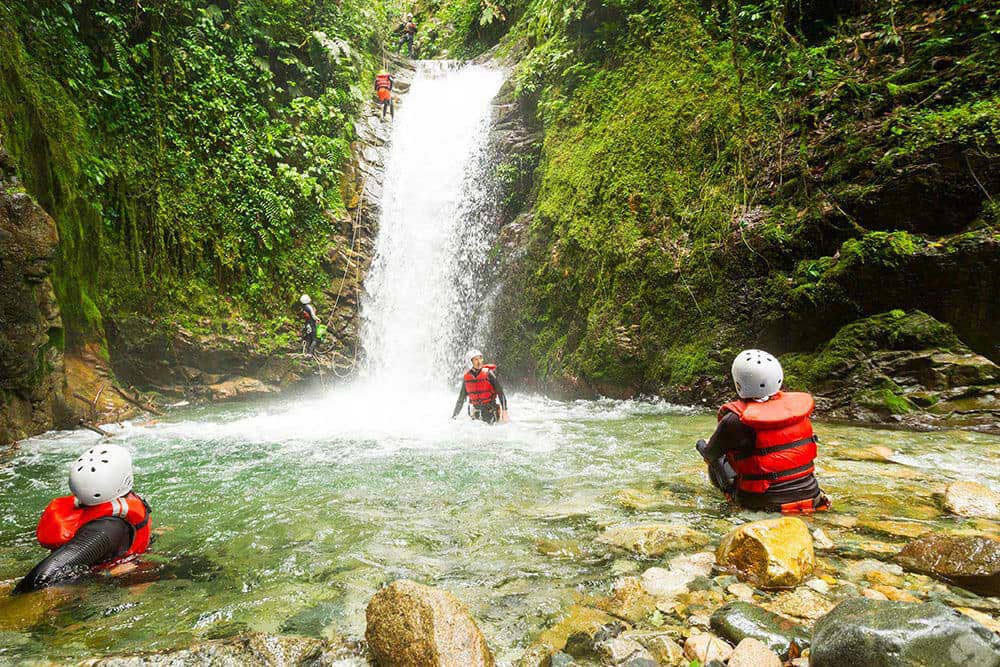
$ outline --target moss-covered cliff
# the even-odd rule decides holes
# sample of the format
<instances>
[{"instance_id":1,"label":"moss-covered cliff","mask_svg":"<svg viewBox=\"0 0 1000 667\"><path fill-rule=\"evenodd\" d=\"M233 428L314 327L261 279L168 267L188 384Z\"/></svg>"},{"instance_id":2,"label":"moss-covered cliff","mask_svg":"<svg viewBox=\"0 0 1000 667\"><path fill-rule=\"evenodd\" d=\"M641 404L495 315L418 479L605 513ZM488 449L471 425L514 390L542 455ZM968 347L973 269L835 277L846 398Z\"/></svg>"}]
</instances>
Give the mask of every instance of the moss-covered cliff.
<instances>
[{"instance_id":1,"label":"moss-covered cliff","mask_svg":"<svg viewBox=\"0 0 1000 667\"><path fill-rule=\"evenodd\" d=\"M383 42L390 22L386 2L299 0L278 3L183 0L149 3L122 3L109 0L17 1L0 4L0 142L22 187L54 220L59 234L51 277L63 324L48 344L60 350L91 350L136 384L159 387L127 358L128 350L143 348L145 338L182 338L196 348L232 340L249 355L242 366L260 366L273 351L297 349L294 309L299 293L313 292L323 315L333 283L344 284L338 310L356 306L356 267L365 262L364 235L357 228L371 223L361 211L356 156L361 152L358 119L368 108L372 72L383 63ZM354 311L331 314L331 332L349 348L356 337ZM156 362L178 367L190 362L172 356ZM219 379L216 367L202 370Z\"/></svg>"},{"instance_id":2,"label":"moss-covered cliff","mask_svg":"<svg viewBox=\"0 0 1000 667\"><path fill-rule=\"evenodd\" d=\"M992 2L739 3L537 0L519 6L497 53L514 64L511 94L519 100L523 119L543 132L531 181L519 184L527 201L512 232L503 236L509 257L495 334L508 372L543 386L578 393L654 393L690 401L726 392L728 363L740 347L761 346L782 354L819 351L845 325L896 309L920 309L982 355L1000 360L1000 272L1000 143L1000 12ZM818 389L825 379L799 373L798 384Z\"/></svg>"}]
</instances>

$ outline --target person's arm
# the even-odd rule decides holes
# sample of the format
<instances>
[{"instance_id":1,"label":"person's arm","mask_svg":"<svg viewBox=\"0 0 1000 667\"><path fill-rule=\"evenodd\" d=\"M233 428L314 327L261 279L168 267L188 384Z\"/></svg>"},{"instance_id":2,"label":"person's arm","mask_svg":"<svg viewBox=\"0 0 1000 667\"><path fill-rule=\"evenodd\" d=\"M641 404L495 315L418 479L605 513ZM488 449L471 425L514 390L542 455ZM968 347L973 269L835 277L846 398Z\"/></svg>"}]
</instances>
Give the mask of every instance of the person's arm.
<instances>
[{"instance_id":1,"label":"person's arm","mask_svg":"<svg viewBox=\"0 0 1000 667\"><path fill-rule=\"evenodd\" d=\"M117 517L103 517L84 524L67 544L55 550L32 569L17 585L12 593L17 594L37 590L59 583L79 578L90 573L94 566L111 561L127 552L132 543L135 531L125 520Z\"/></svg>"},{"instance_id":2,"label":"person's arm","mask_svg":"<svg viewBox=\"0 0 1000 667\"><path fill-rule=\"evenodd\" d=\"M465 403L467 398L467 394L466 389L464 382L463 382L461 390L457 400L455 406L452 416L453 419L460 413Z\"/></svg>"},{"instance_id":3,"label":"person's arm","mask_svg":"<svg viewBox=\"0 0 1000 667\"><path fill-rule=\"evenodd\" d=\"M729 411L719 422L715 431L708 441L707 447L699 451L706 461L714 461L720 458L730 451L743 449L745 445L743 441L746 428L740 421L738 415Z\"/></svg>"},{"instance_id":4,"label":"person's arm","mask_svg":"<svg viewBox=\"0 0 1000 667\"><path fill-rule=\"evenodd\" d=\"M502 409L507 411L507 402L504 390L497 376L490 370L488 377L489 380L497 394Z\"/></svg>"}]
</instances>

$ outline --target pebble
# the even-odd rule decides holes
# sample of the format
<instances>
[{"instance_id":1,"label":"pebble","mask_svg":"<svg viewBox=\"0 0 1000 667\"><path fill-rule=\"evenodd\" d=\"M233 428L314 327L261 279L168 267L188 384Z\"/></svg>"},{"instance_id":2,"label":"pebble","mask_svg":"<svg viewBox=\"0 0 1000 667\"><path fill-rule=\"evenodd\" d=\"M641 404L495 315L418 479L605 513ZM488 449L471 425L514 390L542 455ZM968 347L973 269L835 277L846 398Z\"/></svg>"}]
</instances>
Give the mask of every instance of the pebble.
<instances>
[{"instance_id":1,"label":"pebble","mask_svg":"<svg viewBox=\"0 0 1000 667\"><path fill-rule=\"evenodd\" d=\"M827 594L830 590L830 584L822 579L814 578L807 581L805 585L809 588L821 594Z\"/></svg>"},{"instance_id":2,"label":"pebble","mask_svg":"<svg viewBox=\"0 0 1000 667\"><path fill-rule=\"evenodd\" d=\"M873 600L885 601L889 598L883 593L873 589L869 588L862 588L861 591L861 595L865 598Z\"/></svg>"},{"instance_id":3,"label":"pebble","mask_svg":"<svg viewBox=\"0 0 1000 667\"><path fill-rule=\"evenodd\" d=\"M908 592L899 588L892 586L880 584L873 584L871 589L885 595L887 599L902 602L920 602L921 600Z\"/></svg>"},{"instance_id":4,"label":"pebble","mask_svg":"<svg viewBox=\"0 0 1000 667\"><path fill-rule=\"evenodd\" d=\"M733 649L729 644L709 633L705 633L689 637L686 641L684 647L684 653L690 660L697 660L704 665L714 659L725 663L733 653Z\"/></svg>"},{"instance_id":5,"label":"pebble","mask_svg":"<svg viewBox=\"0 0 1000 667\"><path fill-rule=\"evenodd\" d=\"M817 528L812 532L815 547L822 550L828 550L834 548L835 544L834 543L821 528Z\"/></svg>"},{"instance_id":6,"label":"pebble","mask_svg":"<svg viewBox=\"0 0 1000 667\"><path fill-rule=\"evenodd\" d=\"M727 592L735 596L742 601L751 602L753 598L754 592L753 588L746 584L742 583L735 583L726 588Z\"/></svg>"},{"instance_id":7,"label":"pebble","mask_svg":"<svg viewBox=\"0 0 1000 667\"><path fill-rule=\"evenodd\" d=\"M782 667L782 662L779 656L760 641L750 636L740 641L733 651L728 662L728 667Z\"/></svg>"}]
</instances>

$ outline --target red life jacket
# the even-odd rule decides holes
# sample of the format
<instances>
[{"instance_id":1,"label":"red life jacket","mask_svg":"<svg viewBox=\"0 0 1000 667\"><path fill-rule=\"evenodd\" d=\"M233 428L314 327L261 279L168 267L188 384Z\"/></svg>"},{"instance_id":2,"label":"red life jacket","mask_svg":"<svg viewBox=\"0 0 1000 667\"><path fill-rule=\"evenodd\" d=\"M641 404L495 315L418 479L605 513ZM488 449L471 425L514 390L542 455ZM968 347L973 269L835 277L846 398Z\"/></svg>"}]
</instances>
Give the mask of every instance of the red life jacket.
<instances>
[{"instance_id":1,"label":"red life jacket","mask_svg":"<svg viewBox=\"0 0 1000 667\"><path fill-rule=\"evenodd\" d=\"M770 400L761 403L740 400L727 403L720 408L718 415L720 421L728 411L736 414L742 423L755 430L755 449L751 452L728 452L727 457L737 474L737 486L743 492L763 494L772 484L806 476L814 472L814 463L817 453L816 439L809 417L814 409L814 401L810 394L794 392L778 392Z\"/></svg>"},{"instance_id":2,"label":"red life jacket","mask_svg":"<svg viewBox=\"0 0 1000 667\"><path fill-rule=\"evenodd\" d=\"M380 74L375 77L375 87L377 91L382 89L389 90L391 89L391 75L387 74Z\"/></svg>"},{"instance_id":3,"label":"red life jacket","mask_svg":"<svg viewBox=\"0 0 1000 667\"><path fill-rule=\"evenodd\" d=\"M69 542L83 525L97 519L110 516L123 518L134 528L135 532L132 543L128 551L121 557L112 562L101 564L100 568L107 568L146 551L150 541L150 510L146 502L135 493L131 493L111 501L93 506L78 506L73 495L56 498L45 508L36 530L37 539L42 546L51 550L58 549Z\"/></svg>"},{"instance_id":4,"label":"red life jacket","mask_svg":"<svg viewBox=\"0 0 1000 667\"><path fill-rule=\"evenodd\" d=\"M477 406L486 405L494 402L497 394L492 384L489 380L489 371L497 369L495 364L484 364L478 374L474 376L470 370L465 373L464 378L465 388L470 404Z\"/></svg>"}]
</instances>

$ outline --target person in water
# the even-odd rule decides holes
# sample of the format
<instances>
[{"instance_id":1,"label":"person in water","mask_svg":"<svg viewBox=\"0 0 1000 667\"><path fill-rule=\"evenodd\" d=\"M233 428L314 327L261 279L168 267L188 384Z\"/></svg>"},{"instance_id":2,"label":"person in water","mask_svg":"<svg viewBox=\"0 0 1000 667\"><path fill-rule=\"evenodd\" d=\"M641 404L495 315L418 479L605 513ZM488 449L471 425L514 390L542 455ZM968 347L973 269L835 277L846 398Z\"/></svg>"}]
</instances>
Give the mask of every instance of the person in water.
<instances>
[{"instance_id":1,"label":"person in water","mask_svg":"<svg viewBox=\"0 0 1000 667\"><path fill-rule=\"evenodd\" d=\"M482 351L470 350L466 355L471 367L464 373L463 384L453 412L452 418L456 417L461 411L467 399L470 405L470 414L472 418L489 423L508 422L506 395L495 373L495 365L484 365Z\"/></svg>"},{"instance_id":2,"label":"person in water","mask_svg":"<svg viewBox=\"0 0 1000 667\"><path fill-rule=\"evenodd\" d=\"M703 440L698 442L697 449L707 464L711 483L732 501L747 509L788 513L809 513L830 508L830 501L820 490L813 465L817 454L817 440L809 418L814 409L814 400L808 393L782 392L783 370L777 359L764 350L743 350L733 362L731 372L739 399L725 404L719 409L717 428L707 443Z\"/></svg>"},{"instance_id":3,"label":"person in water","mask_svg":"<svg viewBox=\"0 0 1000 667\"><path fill-rule=\"evenodd\" d=\"M100 444L86 452L70 466L69 485L72 495L53 499L45 509L37 526L36 535L40 545L52 551L18 583L13 592L22 593L77 579L95 570L109 569L146 552L151 542L150 505L133 491L133 472L131 454L121 446Z\"/></svg>"},{"instance_id":4,"label":"person in water","mask_svg":"<svg viewBox=\"0 0 1000 667\"><path fill-rule=\"evenodd\" d=\"M417 31L417 27L413 19L413 14L407 14L405 19L396 30L401 34L396 46L397 54L404 43L407 45L408 55L409 59L413 57L413 50L414 38Z\"/></svg>"},{"instance_id":5,"label":"person in water","mask_svg":"<svg viewBox=\"0 0 1000 667\"><path fill-rule=\"evenodd\" d=\"M384 121L387 110L393 118L394 116L394 105L392 97L393 81L392 75L386 70L382 69L376 76L374 82L375 92L381 111L381 116Z\"/></svg>"},{"instance_id":6,"label":"person in water","mask_svg":"<svg viewBox=\"0 0 1000 667\"><path fill-rule=\"evenodd\" d=\"M302 327L301 334L307 353L314 356L318 341L318 335L317 335L319 323L315 307L312 305L310 296L304 293L300 298L301 315L304 320Z\"/></svg>"}]
</instances>

